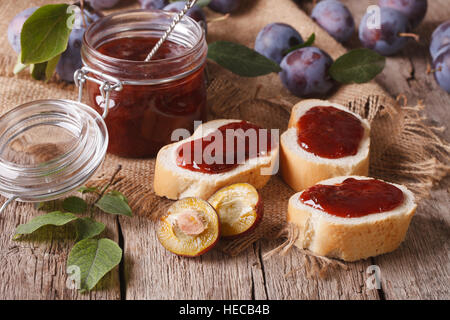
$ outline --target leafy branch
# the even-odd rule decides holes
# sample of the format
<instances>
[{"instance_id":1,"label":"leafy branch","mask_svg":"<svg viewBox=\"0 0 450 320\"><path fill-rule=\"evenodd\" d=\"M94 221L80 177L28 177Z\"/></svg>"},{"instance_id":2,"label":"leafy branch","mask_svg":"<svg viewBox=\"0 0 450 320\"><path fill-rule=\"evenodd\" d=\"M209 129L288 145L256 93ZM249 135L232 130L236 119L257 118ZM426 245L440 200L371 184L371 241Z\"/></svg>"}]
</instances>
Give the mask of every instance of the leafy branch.
<instances>
[{"instance_id":1,"label":"leafy branch","mask_svg":"<svg viewBox=\"0 0 450 320\"><path fill-rule=\"evenodd\" d=\"M58 227L69 226L76 231L76 242L71 250L67 263L68 274L73 278L73 272L76 270L78 288L83 292L92 290L101 278L119 264L122 257L122 250L115 242L106 238L96 239L105 229L105 225L94 220L94 206L98 208L105 213L116 215L132 216L132 211L128 204L128 199L120 192L114 190L108 191L122 168L120 164L107 184L100 189L96 187L82 187L77 191L82 194L97 194L96 200L89 204L82 197L71 196L64 199L61 204L63 211L54 211L35 217L27 223L19 225L12 240L20 240L23 236L33 234L46 226L54 226ZM53 208L49 203L41 203L36 207L42 210ZM90 213L89 217L79 216L86 213Z\"/></svg>"},{"instance_id":2,"label":"leafy branch","mask_svg":"<svg viewBox=\"0 0 450 320\"><path fill-rule=\"evenodd\" d=\"M209 45L208 58L214 61L223 67L240 76L247 77L255 77L269 74L273 72L277 73L281 71L280 67L276 62L269 59L250 48L236 43L225 41L217 41ZM369 81L376 77L384 68L386 58L372 50L363 48L351 50L337 59L331 66L328 72L333 79L340 83L364 83ZM315 40L315 34L312 34L305 43L292 47L284 52L286 55L294 51L305 47L312 46Z\"/></svg>"}]
</instances>

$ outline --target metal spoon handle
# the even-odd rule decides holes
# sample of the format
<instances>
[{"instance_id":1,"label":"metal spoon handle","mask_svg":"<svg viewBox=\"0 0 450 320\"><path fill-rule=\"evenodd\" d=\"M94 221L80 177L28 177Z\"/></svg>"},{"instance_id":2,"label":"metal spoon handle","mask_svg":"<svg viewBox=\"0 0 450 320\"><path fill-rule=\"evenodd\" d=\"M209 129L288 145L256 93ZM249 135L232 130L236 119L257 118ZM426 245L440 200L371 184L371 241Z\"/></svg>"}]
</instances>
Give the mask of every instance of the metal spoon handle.
<instances>
[{"instance_id":1,"label":"metal spoon handle","mask_svg":"<svg viewBox=\"0 0 450 320\"><path fill-rule=\"evenodd\" d=\"M198 0L189 0L191 1L187 1L185 6L182 11L177 14L170 25L163 35L152 49L151 51L146 58L145 61L146 62L150 61L152 58L160 48L162 45L167 39L174 29L178 23L184 16L187 12L190 9L195 5Z\"/></svg>"}]
</instances>

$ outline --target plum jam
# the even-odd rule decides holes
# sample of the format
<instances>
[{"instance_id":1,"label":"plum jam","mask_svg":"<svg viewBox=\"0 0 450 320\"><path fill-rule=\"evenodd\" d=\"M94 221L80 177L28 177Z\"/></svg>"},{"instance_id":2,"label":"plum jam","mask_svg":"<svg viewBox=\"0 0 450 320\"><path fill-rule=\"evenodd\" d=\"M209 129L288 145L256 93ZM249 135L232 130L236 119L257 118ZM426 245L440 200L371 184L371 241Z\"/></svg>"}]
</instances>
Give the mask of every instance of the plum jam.
<instances>
[{"instance_id":1,"label":"plum jam","mask_svg":"<svg viewBox=\"0 0 450 320\"><path fill-rule=\"evenodd\" d=\"M270 153L272 146L271 136L269 132L258 126L245 121L233 122L222 126L213 132L200 139L192 140L181 145L177 150L177 165L185 169L198 172L213 174L228 172L249 159L262 156L266 156Z\"/></svg>"},{"instance_id":2,"label":"plum jam","mask_svg":"<svg viewBox=\"0 0 450 320\"><path fill-rule=\"evenodd\" d=\"M206 83L205 66L207 47L202 28L194 20L186 18L182 20L151 61L145 62L146 57L173 19L173 13L157 11L137 10L117 13L103 18L92 24L85 34L82 50L83 66L95 70L99 73L90 75L101 82L111 76L123 85L120 91L110 90L110 101L107 115L105 119L110 138L108 152L122 157L145 158L155 156L161 147L172 142L172 132L177 129L186 129L192 132L195 120L205 121L206 117ZM99 82L86 81L88 104L102 115L105 105Z\"/></svg>"},{"instance_id":3,"label":"plum jam","mask_svg":"<svg viewBox=\"0 0 450 320\"><path fill-rule=\"evenodd\" d=\"M359 146L364 134L364 128L359 119L352 114L331 106L318 106L310 109L298 120L297 124L298 144L305 150L323 158L336 159L357 154Z\"/></svg>"},{"instance_id":4,"label":"plum jam","mask_svg":"<svg viewBox=\"0 0 450 320\"><path fill-rule=\"evenodd\" d=\"M347 218L355 218L377 213L387 212L396 208L402 204L404 200L404 195L402 191L395 186L379 180L374 179L360 180L352 178L347 178L342 183L334 185L316 185L306 190L300 195L300 199L304 204L336 216Z\"/></svg>"}]
</instances>

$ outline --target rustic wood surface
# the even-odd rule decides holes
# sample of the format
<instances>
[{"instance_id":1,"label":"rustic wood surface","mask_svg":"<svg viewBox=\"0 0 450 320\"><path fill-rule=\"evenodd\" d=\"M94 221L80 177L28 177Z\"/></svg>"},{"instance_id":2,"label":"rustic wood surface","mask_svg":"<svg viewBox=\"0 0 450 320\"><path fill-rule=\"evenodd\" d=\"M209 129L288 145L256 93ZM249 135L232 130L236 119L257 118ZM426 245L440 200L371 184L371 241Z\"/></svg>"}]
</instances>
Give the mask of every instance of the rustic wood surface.
<instances>
[{"instance_id":1,"label":"rustic wood surface","mask_svg":"<svg viewBox=\"0 0 450 320\"><path fill-rule=\"evenodd\" d=\"M0 299L450 299L450 176L433 190L431 198L421 203L413 220L406 240L399 249L392 253L360 262L349 264L349 270L335 269L326 280L309 278L302 266L303 256L299 251L293 250L285 257L262 261L262 255L276 246L278 241L261 240L237 257L230 257L216 250L196 259L184 259L166 252L156 240L154 221L141 217L118 219L107 217L102 220L107 226L107 236L119 242L124 250L124 258L121 264L103 280L98 288L89 294L80 294L66 287L65 263L71 242L59 240L59 233L49 232L30 242L13 242L11 237L17 225L30 220L36 213L29 204L12 204L0 218ZM450 2L446 0L430 0L426 19L418 30L423 40L422 44L412 44L399 55L388 59L387 68L378 78L379 83L394 96L403 93L411 103L421 99L427 107L425 111L431 123L446 126L450 121L450 96L438 88L431 76L426 74L426 68L429 61L428 44L432 30L441 22L450 18ZM365 283L369 276L366 272L369 265L378 265L381 271L382 290L369 289ZM355 16L358 24L368 5L377 2L366 0L343 0ZM450 131L447 127L441 134L450 141ZM359 47L356 36L347 47ZM308 13L311 9L311 4L306 3L303 8ZM291 272L294 276L284 276Z\"/></svg>"}]
</instances>

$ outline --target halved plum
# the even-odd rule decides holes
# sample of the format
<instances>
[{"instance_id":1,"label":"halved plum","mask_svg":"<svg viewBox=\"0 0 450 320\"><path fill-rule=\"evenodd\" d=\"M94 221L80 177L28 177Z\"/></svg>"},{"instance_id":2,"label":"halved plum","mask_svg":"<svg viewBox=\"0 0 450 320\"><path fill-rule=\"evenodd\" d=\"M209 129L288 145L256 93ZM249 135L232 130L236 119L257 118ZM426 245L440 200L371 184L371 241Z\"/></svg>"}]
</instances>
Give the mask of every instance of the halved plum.
<instances>
[{"instance_id":1,"label":"halved plum","mask_svg":"<svg viewBox=\"0 0 450 320\"><path fill-rule=\"evenodd\" d=\"M220 230L219 219L215 209L207 202L198 198L185 198L176 202L168 209L168 213L160 219L157 234L160 243L169 251L180 256L193 257L201 255L212 249L219 239Z\"/></svg>"},{"instance_id":2,"label":"halved plum","mask_svg":"<svg viewBox=\"0 0 450 320\"><path fill-rule=\"evenodd\" d=\"M263 215L263 205L261 197L255 187L247 183L237 183L221 189L214 194L208 201L215 209L219 217L222 237L227 238L233 238L247 234L255 228L261 220Z\"/></svg>"}]
</instances>

